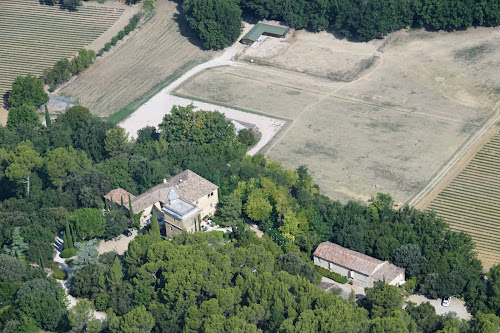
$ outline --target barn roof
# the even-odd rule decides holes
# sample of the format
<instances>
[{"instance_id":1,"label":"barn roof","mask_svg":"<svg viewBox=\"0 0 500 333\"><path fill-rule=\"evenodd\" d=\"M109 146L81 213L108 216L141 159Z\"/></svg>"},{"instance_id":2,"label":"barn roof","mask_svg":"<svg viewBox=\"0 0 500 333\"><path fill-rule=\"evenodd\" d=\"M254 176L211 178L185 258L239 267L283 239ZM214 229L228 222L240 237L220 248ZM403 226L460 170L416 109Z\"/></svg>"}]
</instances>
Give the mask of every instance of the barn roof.
<instances>
[{"instance_id":1,"label":"barn roof","mask_svg":"<svg viewBox=\"0 0 500 333\"><path fill-rule=\"evenodd\" d=\"M288 28L271 25L261 23L257 23L242 39L246 39L250 40L254 42L255 41L264 33L266 33L278 35L284 35L288 30Z\"/></svg>"},{"instance_id":2,"label":"barn roof","mask_svg":"<svg viewBox=\"0 0 500 333\"><path fill-rule=\"evenodd\" d=\"M381 281L391 281L399 275L399 274L404 273L404 269L391 264L386 261L383 261L352 250L350 250L339 245L329 242L323 242L318 246L313 255L333 263L354 271L359 272L365 275L374 277Z\"/></svg>"}]
</instances>

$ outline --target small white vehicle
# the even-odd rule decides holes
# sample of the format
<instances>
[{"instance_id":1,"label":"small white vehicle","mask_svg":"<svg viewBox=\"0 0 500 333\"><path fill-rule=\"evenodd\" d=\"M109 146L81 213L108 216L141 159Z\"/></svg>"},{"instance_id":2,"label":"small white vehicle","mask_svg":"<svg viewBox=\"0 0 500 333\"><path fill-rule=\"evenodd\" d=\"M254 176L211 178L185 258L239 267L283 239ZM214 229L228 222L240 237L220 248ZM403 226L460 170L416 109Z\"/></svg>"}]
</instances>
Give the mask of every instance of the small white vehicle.
<instances>
[{"instance_id":1,"label":"small white vehicle","mask_svg":"<svg viewBox=\"0 0 500 333\"><path fill-rule=\"evenodd\" d=\"M441 304L442 306L447 307L450 305L451 301L451 297L443 297Z\"/></svg>"}]
</instances>

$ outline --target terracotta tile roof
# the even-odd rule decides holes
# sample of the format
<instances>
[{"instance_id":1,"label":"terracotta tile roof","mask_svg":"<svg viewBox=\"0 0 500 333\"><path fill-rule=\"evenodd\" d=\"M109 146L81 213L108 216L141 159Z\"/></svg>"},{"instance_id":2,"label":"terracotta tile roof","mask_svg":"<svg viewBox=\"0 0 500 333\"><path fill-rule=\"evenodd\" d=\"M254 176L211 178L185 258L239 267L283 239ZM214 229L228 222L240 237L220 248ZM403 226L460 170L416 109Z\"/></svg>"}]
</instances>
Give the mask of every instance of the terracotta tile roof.
<instances>
[{"instance_id":1,"label":"terracotta tile roof","mask_svg":"<svg viewBox=\"0 0 500 333\"><path fill-rule=\"evenodd\" d=\"M385 280L389 282L396 278L399 274L404 273L404 269L391 264L386 261L382 261L355 251L350 250L339 245L329 242L323 242L318 246L313 255L333 263L354 271L359 272L365 275L374 277L381 281Z\"/></svg>"},{"instance_id":2,"label":"terracotta tile roof","mask_svg":"<svg viewBox=\"0 0 500 333\"><path fill-rule=\"evenodd\" d=\"M123 203L128 209L128 205L129 195L133 203L135 196L131 194L127 191L121 188L118 188L111 191L104 196L105 199L115 202L117 204L121 205L121 200L123 197Z\"/></svg>"},{"instance_id":3,"label":"terracotta tile roof","mask_svg":"<svg viewBox=\"0 0 500 333\"><path fill-rule=\"evenodd\" d=\"M218 187L214 184L193 172L189 170L186 170L181 173L173 177L165 183L162 183L154 187L132 199L132 208L135 213L137 213L159 202L165 203L168 201L167 197L171 188L174 187L179 196L193 203L204 196L209 194L216 190ZM113 190L104 197L108 196ZM125 204L125 197L124 199L124 206Z\"/></svg>"}]
</instances>

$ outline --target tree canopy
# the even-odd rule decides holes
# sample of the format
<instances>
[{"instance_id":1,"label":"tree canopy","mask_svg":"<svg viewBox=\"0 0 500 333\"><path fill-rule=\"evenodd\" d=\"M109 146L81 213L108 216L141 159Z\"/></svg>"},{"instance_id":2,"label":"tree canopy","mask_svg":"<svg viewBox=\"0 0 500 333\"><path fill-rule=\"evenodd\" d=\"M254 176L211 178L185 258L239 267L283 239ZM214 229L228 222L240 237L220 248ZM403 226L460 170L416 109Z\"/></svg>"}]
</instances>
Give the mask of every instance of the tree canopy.
<instances>
[{"instance_id":1,"label":"tree canopy","mask_svg":"<svg viewBox=\"0 0 500 333\"><path fill-rule=\"evenodd\" d=\"M198 36L206 48L218 50L226 47L234 43L238 38L242 30L242 25L241 16L242 12L236 0L186 0L182 3L182 7L185 13L188 24Z\"/></svg>"},{"instance_id":2,"label":"tree canopy","mask_svg":"<svg viewBox=\"0 0 500 333\"><path fill-rule=\"evenodd\" d=\"M17 77L13 84L12 83L12 88L8 98L8 102L11 107L17 108L23 106L23 105L30 106L37 108L44 104L48 102L49 98L48 94L45 92L43 82L42 80L30 74L29 74L24 77L22 76Z\"/></svg>"}]
</instances>

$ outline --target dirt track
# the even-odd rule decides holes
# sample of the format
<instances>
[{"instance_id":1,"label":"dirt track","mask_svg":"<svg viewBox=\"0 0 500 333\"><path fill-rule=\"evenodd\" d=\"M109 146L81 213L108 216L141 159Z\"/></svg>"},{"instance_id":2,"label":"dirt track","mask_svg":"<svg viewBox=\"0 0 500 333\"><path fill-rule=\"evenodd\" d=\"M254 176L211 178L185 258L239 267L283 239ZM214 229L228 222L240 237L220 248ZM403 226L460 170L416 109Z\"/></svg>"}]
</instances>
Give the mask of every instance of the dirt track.
<instances>
[{"instance_id":1,"label":"dirt track","mask_svg":"<svg viewBox=\"0 0 500 333\"><path fill-rule=\"evenodd\" d=\"M239 58L242 66L210 69L190 79L174 92L181 95L217 104L252 110L291 120L290 125L266 147L266 155L292 168L305 163L323 192L335 199L345 201L352 199L365 201L378 192L389 192L398 203L407 202L423 189L426 185L491 117L494 106L500 98L499 58L495 56L499 51L500 29L482 29L452 33L434 33L422 31L396 32L385 40L377 40L367 43L353 43L337 39L325 32L316 34L299 31L292 40L282 40L269 38L257 49L248 48ZM329 79L334 76L358 71L359 75L348 82ZM359 70L359 58L376 60ZM323 76L317 65L325 68Z\"/></svg>"}]
</instances>

